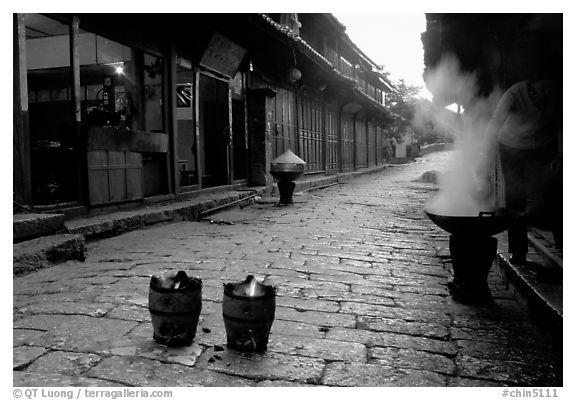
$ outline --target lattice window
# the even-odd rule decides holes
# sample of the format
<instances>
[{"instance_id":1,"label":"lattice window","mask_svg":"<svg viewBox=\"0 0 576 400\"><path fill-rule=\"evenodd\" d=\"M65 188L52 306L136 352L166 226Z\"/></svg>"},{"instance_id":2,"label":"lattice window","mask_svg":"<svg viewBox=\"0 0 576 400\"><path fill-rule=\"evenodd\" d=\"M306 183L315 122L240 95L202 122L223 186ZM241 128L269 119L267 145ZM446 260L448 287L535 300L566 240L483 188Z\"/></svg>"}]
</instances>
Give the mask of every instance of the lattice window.
<instances>
[{"instance_id":1,"label":"lattice window","mask_svg":"<svg viewBox=\"0 0 576 400\"><path fill-rule=\"evenodd\" d=\"M274 99L275 105L274 125L271 131L272 155L272 159L289 149L295 153L299 152L296 132L295 93L285 89L277 88L278 92Z\"/></svg>"},{"instance_id":2,"label":"lattice window","mask_svg":"<svg viewBox=\"0 0 576 400\"><path fill-rule=\"evenodd\" d=\"M324 135L323 110L321 102L307 96L301 96L298 101L299 145L299 156L307 163L306 168L306 172L315 172L324 170Z\"/></svg>"},{"instance_id":3,"label":"lattice window","mask_svg":"<svg viewBox=\"0 0 576 400\"><path fill-rule=\"evenodd\" d=\"M372 166L376 164L376 128L374 124L370 122L369 121L367 125L368 127L368 143L367 147L368 153L368 166Z\"/></svg>"},{"instance_id":4,"label":"lattice window","mask_svg":"<svg viewBox=\"0 0 576 400\"><path fill-rule=\"evenodd\" d=\"M368 166L367 149L367 135L366 122L362 120L356 120L355 123L356 132L355 136L356 146L356 167L363 168Z\"/></svg>"},{"instance_id":5,"label":"lattice window","mask_svg":"<svg viewBox=\"0 0 576 400\"><path fill-rule=\"evenodd\" d=\"M328 170L335 170L339 169L338 128L338 115L336 111L327 108L326 130L327 140L327 159L326 166Z\"/></svg>"},{"instance_id":6,"label":"lattice window","mask_svg":"<svg viewBox=\"0 0 576 400\"><path fill-rule=\"evenodd\" d=\"M344 114L342 117L342 163L344 171L349 171L354 169L354 122L352 116Z\"/></svg>"}]
</instances>

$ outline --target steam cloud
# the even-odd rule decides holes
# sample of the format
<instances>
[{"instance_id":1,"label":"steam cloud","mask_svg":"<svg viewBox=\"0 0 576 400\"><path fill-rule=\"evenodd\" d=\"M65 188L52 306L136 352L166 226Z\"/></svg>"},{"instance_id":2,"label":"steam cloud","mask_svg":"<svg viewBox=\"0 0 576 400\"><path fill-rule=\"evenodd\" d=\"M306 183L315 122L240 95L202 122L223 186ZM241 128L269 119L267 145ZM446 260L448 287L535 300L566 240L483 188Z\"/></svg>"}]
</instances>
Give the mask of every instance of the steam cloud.
<instances>
[{"instance_id":1,"label":"steam cloud","mask_svg":"<svg viewBox=\"0 0 576 400\"><path fill-rule=\"evenodd\" d=\"M454 140L454 150L450 170L444 171L438 178L440 189L437 195L427 202L426 209L434 214L458 216L478 216L480 211L489 211L494 209L495 201L493 194L483 198L478 195L478 175L489 175L493 168L495 138L485 137L491 114L501 95L500 89L487 97L478 97L477 92L477 79L475 75L461 71L457 60L453 57L445 57L436 68L427 73L427 83L430 90L435 95L435 100L448 104L456 102L465 110L458 116L439 107L430 117L429 112L427 118L432 118L434 125L451 134ZM421 124L425 113L417 113L414 123Z\"/></svg>"}]
</instances>

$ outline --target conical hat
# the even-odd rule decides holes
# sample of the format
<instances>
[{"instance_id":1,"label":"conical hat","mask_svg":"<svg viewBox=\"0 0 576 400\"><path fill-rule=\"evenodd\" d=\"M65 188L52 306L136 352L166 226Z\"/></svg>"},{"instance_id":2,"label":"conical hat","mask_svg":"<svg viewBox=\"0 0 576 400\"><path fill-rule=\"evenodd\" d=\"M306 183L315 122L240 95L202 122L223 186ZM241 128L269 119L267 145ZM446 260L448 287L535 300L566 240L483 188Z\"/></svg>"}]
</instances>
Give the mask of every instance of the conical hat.
<instances>
[{"instance_id":1,"label":"conical hat","mask_svg":"<svg viewBox=\"0 0 576 400\"><path fill-rule=\"evenodd\" d=\"M272 160L271 164L300 164L304 165L307 163L295 154L289 149L288 150L273 160Z\"/></svg>"}]
</instances>

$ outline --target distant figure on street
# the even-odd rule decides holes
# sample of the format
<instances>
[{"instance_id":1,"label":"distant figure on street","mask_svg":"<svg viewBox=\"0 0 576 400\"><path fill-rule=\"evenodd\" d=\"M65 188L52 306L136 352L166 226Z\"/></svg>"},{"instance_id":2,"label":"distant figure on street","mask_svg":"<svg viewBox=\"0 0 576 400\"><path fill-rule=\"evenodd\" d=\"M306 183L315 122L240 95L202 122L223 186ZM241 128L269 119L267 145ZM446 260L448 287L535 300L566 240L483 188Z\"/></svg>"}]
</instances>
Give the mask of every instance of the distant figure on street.
<instances>
[{"instance_id":1,"label":"distant figure on street","mask_svg":"<svg viewBox=\"0 0 576 400\"><path fill-rule=\"evenodd\" d=\"M390 163L391 157L391 147L385 142L382 148L384 161L386 163Z\"/></svg>"},{"instance_id":2,"label":"distant figure on street","mask_svg":"<svg viewBox=\"0 0 576 400\"><path fill-rule=\"evenodd\" d=\"M525 80L512 85L501 97L489 123L485 137L492 143L490 149L494 148L497 140L505 186L505 199L506 207L520 212L521 216L508 232L508 244L512 263L523 264L527 262L526 257L528 251L527 224L552 230L556 247L562 248L562 101L561 88L554 81L541 81Z\"/></svg>"}]
</instances>

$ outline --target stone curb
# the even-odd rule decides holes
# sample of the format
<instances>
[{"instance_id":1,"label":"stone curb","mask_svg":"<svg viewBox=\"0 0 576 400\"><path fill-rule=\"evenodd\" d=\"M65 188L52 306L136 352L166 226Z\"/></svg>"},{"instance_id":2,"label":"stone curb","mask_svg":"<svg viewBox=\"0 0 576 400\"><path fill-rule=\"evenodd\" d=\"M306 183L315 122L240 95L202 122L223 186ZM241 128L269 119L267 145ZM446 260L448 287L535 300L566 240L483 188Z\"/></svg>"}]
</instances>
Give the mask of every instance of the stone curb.
<instances>
[{"instance_id":1,"label":"stone curb","mask_svg":"<svg viewBox=\"0 0 576 400\"><path fill-rule=\"evenodd\" d=\"M422 146L420 150L421 155L425 155L434 152L450 150L454 149L453 148L453 143L436 143L425 146Z\"/></svg>"},{"instance_id":2,"label":"stone curb","mask_svg":"<svg viewBox=\"0 0 576 400\"><path fill-rule=\"evenodd\" d=\"M60 262L72 259L83 261L85 258L85 241L83 235L71 234L57 234L34 239L13 245L13 275L22 275L45 267Z\"/></svg>"},{"instance_id":3,"label":"stone curb","mask_svg":"<svg viewBox=\"0 0 576 400\"><path fill-rule=\"evenodd\" d=\"M156 205L141 209L70 221L65 223L70 233L82 235L87 241L105 237L117 236L124 233L144 228L153 224L176 222L186 220L196 221L206 212L235 204L241 204L244 199L247 203L254 195L261 194L262 189L244 191L211 196L211 198L202 200L190 200L163 205Z\"/></svg>"},{"instance_id":4,"label":"stone curb","mask_svg":"<svg viewBox=\"0 0 576 400\"><path fill-rule=\"evenodd\" d=\"M505 282L513 288L517 298L526 306L530 315L542 330L549 334L555 346L562 347L563 327L562 295L562 283L545 283L538 280L534 271L530 271L528 267L512 264L508 259L509 254L499 252L495 264L501 278Z\"/></svg>"},{"instance_id":5,"label":"stone curb","mask_svg":"<svg viewBox=\"0 0 576 400\"><path fill-rule=\"evenodd\" d=\"M61 233L65 231L65 216L62 214L48 214L31 213L27 214L13 214L13 241L15 243L55 233Z\"/></svg>"},{"instance_id":6,"label":"stone curb","mask_svg":"<svg viewBox=\"0 0 576 400\"><path fill-rule=\"evenodd\" d=\"M107 237L111 237L159 223L167 223L188 220L196 221L200 219L202 215L233 205L239 204L245 199L247 204L253 196L264 194L264 187L250 190L229 193L212 194L209 199L200 200L195 199L162 205L153 205L143 209L115 213L96 217L74 220L66 222L66 227L70 233L83 235L87 241ZM373 168L321 177L297 180L295 191L297 192L318 189L335 184L345 182L357 176L377 172L388 167L386 165L382 165ZM273 194L278 192L276 184L273 185Z\"/></svg>"},{"instance_id":7,"label":"stone curb","mask_svg":"<svg viewBox=\"0 0 576 400\"><path fill-rule=\"evenodd\" d=\"M358 176L374 173L378 172L389 167L388 163L374 167L361 169L357 171L345 172L327 176L323 175L315 177L314 176L307 178L301 178L295 181L296 186L295 187L294 192L300 192L321 189L335 184L347 182ZM274 181L272 194L277 194L278 192L277 183Z\"/></svg>"}]
</instances>

